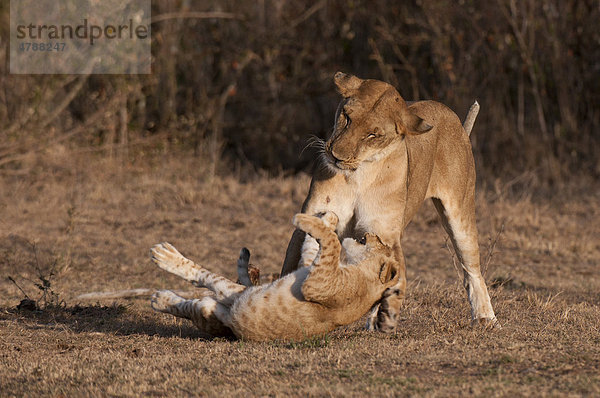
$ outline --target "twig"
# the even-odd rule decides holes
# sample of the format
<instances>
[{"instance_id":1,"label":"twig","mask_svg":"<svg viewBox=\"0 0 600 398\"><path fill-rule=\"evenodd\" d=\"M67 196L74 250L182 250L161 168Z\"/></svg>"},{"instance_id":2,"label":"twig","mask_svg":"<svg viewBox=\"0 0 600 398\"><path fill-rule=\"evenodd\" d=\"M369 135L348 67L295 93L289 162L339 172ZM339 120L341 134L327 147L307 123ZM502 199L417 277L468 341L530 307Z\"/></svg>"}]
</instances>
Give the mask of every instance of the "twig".
<instances>
[{"instance_id":1,"label":"twig","mask_svg":"<svg viewBox=\"0 0 600 398\"><path fill-rule=\"evenodd\" d=\"M136 289L129 289L116 291L98 292L92 292L79 295L74 299L78 300L95 300L106 299L129 298L144 296L149 296L154 293L157 289L141 288ZM200 291L196 290L197 291L175 291L176 294L180 296L185 297L197 296Z\"/></svg>"},{"instance_id":2,"label":"twig","mask_svg":"<svg viewBox=\"0 0 600 398\"><path fill-rule=\"evenodd\" d=\"M31 299L30 298L27 294L14 279L10 276L8 276L8 280L12 282L23 294L27 299Z\"/></svg>"},{"instance_id":3,"label":"twig","mask_svg":"<svg viewBox=\"0 0 600 398\"><path fill-rule=\"evenodd\" d=\"M119 150L126 145L130 149L138 145L150 144L154 142L160 142L164 140L168 137L168 133L158 133L158 134L146 137L138 138L134 140L129 140L126 144L120 143L112 144L109 146L94 147L96 146L80 148L73 149L70 153L74 154L78 154L100 152L108 150Z\"/></svg>"},{"instance_id":4,"label":"twig","mask_svg":"<svg viewBox=\"0 0 600 398\"><path fill-rule=\"evenodd\" d=\"M211 116L211 130L212 130L209 143L212 157L210 166L209 179L213 178L216 172L218 160L221 153L223 121L224 119L225 109L228 99L236 92L238 80L242 72L251 61L257 59L258 57L254 52L248 51L238 65L235 72L235 75L230 83L215 101L212 115Z\"/></svg>"},{"instance_id":5,"label":"twig","mask_svg":"<svg viewBox=\"0 0 600 398\"><path fill-rule=\"evenodd\" d=\"M452 258L453 266L457 273L457 276L460 281L461 278L460 271L457 264L457 256L454 250L451 249L449 243L448 245L448 241L451 239L448 237L446 237L445 242L445 246Z\"/></svg>"},{"instance_id":6,"label":"twig","mask_svg":"<svg viewBox=\"0 0 600 398\"><path fill-rule=\"evenodd\" d=\"M485 276L494 253L494 251L495 247L498 242L500 237L504 230L506 217L502 222L500 229L496 234L492 241L491 242L487 252L483 267L482 268L482 275Z\"/></svg>"},{"instance_id":7,"label":"twig","mask_svg":"<svg viewBox=\"0 0 600 398\"><path fill-rule=\"evenodd\" d=\"M294 20L290 22L288 26L288 30L291 30L295 28L302 23L308 19L314 14L326 5L327 1L328 0L322 0L312 6L304 12L304 13Z\"/></svg>"},{"instance_id":8,"label":"twig","mask_svg":"<svg viewBox=\"0 0 600 398\"><path fill-rule=\"evenodd\" d=\"M379 21L382 27L377 29L377 30L390 46L395 56L399 59L401 63L400 67L407 71L411 76L412 97L411 99L416 101L420 99L419 94L421 90L424 94L425 98L429 97L429 95L424 87L419 87L419 81L416 69L402 51L399 46L396 39L390 31L389 27L383 18L380 18Z\"/></svg>"},{"instance_id":9,"label":"twig","mask_svg":"<svg viewBox=\"0 0 600 398\"><path fill-rule=\"evenodd\" d=\"M498 3L503 15L510 26L520 51L520 55L523 61L526 65L529 76L532 83L532 93L533 93L538 120L542 134L543 139L547 141L549 137L549 133L544 112L542 98L540 91L540 85L536 71L536 65L534 61L531 46L528 45L524 36L525 27L521 30L518 25L516 19L518 18L515 0L510 0L509 5L510 10L507 10L500 1Z\"/></svg>"},{"instance_id":10,"label":"twig","mask_svg":"<svg viewBox=\"0 0 600 398\"><path fill-rule=\"evenodd\" d=\"M150 23L152 24L168 20L177 19L231 19L244 20L243 16L237 14L225 12L211 11L213 12L179 12L167 13L156 15L151 17Z\"/></svg>"},{"instance_id":11,"label":"twig","mask_svg":"<svg viewBox=\"0 0 600 398\"><path fill-rule=\"evenodd\" d=\"M376 61L379 68L382 74L383 79L392 85L396 87L398 86L398 81L396 77L393 72L393 66L386 64L384 59L379 50L375 41L369 37L368 42L373 52L370 58Z\"/></svg>"},{"instance_id":12,"label":"twig","mask_svg":"<svg viewBox=\"0 0 600 398\"><path fill-rule=\"evenodd\" d=\"M25 112L24 116L21 117L14 121L5 129L0 132L0 136L10 135L18 129L22 128L31 122L34 116L38 116L37 119L45 117L45 114L40 115L40 112ZM30 105L36 108L41 104L53 102L45 95L49 92L47 85L41 84L40 89L41 94L36 102ZM78 78L77 74L72 76L69 76L56 87L52 90L55 92L59 91ZM2 147L2 153L6 153L15 150L22 143L18 143L11 145ZM45 80L47 83L49 80Z\"/></svg>"},{"instance_id":13,"label":"twig","mask_svg":"<svg viewBox=\"0 0 600 398\"><path fill-rule=\"evenodd\" d=\"M32 154L62 142L78 134L83 131L89 126L93 124L103 116L107 109L118 99L113 99L91 116L83 123L72 129L56 139L49 142L40 143L35 147L26 152L4 157L0 159L0 166L16 161L22 160Z\"/></svg>"},{"instance_id":14,"label":"twig","mask_svg":"<svg viewBox=\"0 0 600 398\"><path fill-rule=\"evenodd\" d=\"M38 128L41 130L54 121L67 107L72 102L79 92L89 77L89 73L81 76L73 89L69 92L58 106L51 112L49 116L45 117L43 121ZM92 68L95 61L91 63Z\"/></svg>"}]
</instances>

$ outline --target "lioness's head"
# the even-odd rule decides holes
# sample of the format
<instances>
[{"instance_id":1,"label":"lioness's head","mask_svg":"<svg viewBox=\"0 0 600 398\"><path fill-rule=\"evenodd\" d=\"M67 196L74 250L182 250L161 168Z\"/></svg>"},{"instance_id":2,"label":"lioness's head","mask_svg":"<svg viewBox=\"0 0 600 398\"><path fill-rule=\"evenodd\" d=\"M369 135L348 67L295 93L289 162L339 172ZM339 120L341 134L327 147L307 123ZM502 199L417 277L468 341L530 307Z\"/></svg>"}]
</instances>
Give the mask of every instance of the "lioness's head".
<instances>
[{"instance_id":1,"label":"lioness's head","mask_svg":"<svg viewBox=\"0 0 600 398\"><path fill-rule=\"evenodd\" d=\"M377 160L391 144L403 139L406 134L417 135L428 131L433 127L409 110L404 100L393 86L384 82L376 80L364 80L352 75L337 72L333 77L339 93L344 97L337 109L333 134L325 144L325 150L327 161L336 168L344 170L355 170L361 162Z\"/></svg>"}]
</instances>

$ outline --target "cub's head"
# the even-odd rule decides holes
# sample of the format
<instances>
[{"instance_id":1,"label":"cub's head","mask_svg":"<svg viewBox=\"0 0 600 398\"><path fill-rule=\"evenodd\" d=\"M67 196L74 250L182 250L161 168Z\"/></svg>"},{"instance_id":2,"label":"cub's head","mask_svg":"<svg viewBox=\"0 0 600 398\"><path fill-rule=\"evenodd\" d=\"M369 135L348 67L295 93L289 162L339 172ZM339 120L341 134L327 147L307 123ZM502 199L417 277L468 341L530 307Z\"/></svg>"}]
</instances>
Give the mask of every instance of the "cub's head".
<instances>
[{"instance_id":1,"label":"cub's head","mask_svg":"<svg viewBox=\"0 0 600 398\"><path fill-rule=\"evenodd\" d=\"M339 92L343 98L337 109L333 134L325 144L325 156L327 163L335 168L343 170L355 170L361 162L378 160L390 145L401 140L408 134L417 135L429 131L433 127L409 110L404 100L393 86L379 80L365 80L338 71L333 78Z\"/></svg>"},{"instance_id":2,"label":"cub's head","mask_svg":"<svg viewBox=\"0 0 600 398\"><path fill-rule=\"evenodd\" d=\"M370 233L366 233L363 238L358 241L351 238L345 238L342 244L346 254L347 262L362 267L368 275L369 279L378 280L384 289L393 286L398 280L397 263L394 259L394 254L392 248L384 244L376 234Z\"/></svg>"}]
</instances>

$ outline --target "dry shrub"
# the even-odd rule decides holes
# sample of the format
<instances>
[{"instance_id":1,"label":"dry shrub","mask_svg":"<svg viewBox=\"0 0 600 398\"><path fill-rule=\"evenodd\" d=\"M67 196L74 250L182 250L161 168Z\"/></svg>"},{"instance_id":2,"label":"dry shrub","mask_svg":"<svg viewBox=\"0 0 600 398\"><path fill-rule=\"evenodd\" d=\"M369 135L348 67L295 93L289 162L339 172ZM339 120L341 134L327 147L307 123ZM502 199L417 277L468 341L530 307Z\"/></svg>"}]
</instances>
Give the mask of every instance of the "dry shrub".
<instances>
[{"instance_id":1,"label":"dry shrub","mask_svg":"<svg viewBox=\"0 0 600 398\"><path fill-rule=\"evenodd\" d=\"M238 1L201 1L167 0L153 3L153 74L148 76L7 76L8 41L0 41L4 50L0 55L0 167L11 170L18 169L25 155L68 143L98 151L103 155L129 157L128 148L152 137L157 146L181 145L210 160L212 173L216 171L223 153L240 164L270 170L299 170L308 167L310 154L298 156L310 133L325 137L331 127L337 97L330 79L337 69L394 83L407 99L434 99L445 102L462 117L475 98L483 105L472 137L479 168L487 182L499 178L520 187L564 180L572 172L599 177L598 130L600 126L600 112L596 106L600 89L596 74L600 60L600 34L595 27L600 11L595 2L571 0L495 0L491 2L462 1L457 4L436 0L402 2L388 1ZM8 1L0 4L1 37L8 37ZM194 12L219 12L211 18Z\"/></svg>"}]
</instances>

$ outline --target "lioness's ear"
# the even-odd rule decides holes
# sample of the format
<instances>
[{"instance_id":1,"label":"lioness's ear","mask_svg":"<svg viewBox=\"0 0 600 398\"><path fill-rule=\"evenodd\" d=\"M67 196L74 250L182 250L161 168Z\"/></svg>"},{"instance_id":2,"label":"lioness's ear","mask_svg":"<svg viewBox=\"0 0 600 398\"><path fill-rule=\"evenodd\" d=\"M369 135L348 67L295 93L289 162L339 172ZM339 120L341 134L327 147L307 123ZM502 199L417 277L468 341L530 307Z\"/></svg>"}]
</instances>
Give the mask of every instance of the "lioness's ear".
<instances>
[{"instance_id":1,"label":"lioness's ear","mask_svg":"<svg viewBox=\"0 0 600 398\"><path fill-rule=\"evenodd\" d=\"M429 131L434 127L427 123L420 117L411 112L410 110L406 109L401 114L401 120L402 126L395 125L397 130L404 130L403 132L410 135L419 135Z\"/></svg>"},{"instance_id":2,"label":"lioness's ear","mask_svg":"<svg viewBox=\"0 0 600 398\"><path fill-rule=\"evenodd\" d=\"M338 71L334 76L334 82L340 94L345 98L350 97L355 94L358 89L362 83L363 80L355 76Z\"/></svg>"}]
</instances>

